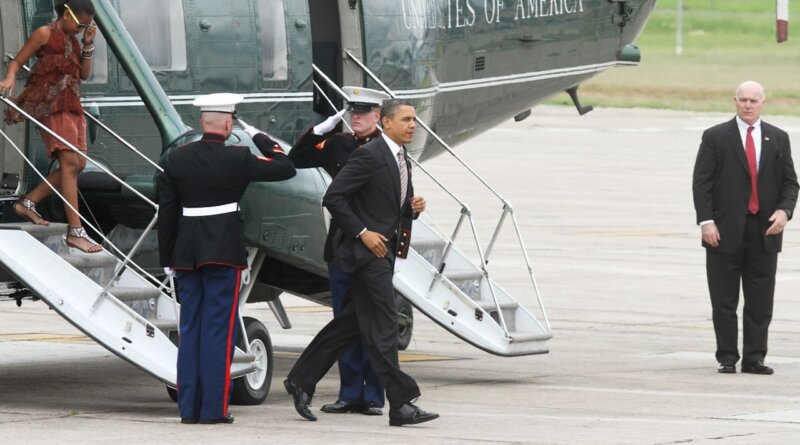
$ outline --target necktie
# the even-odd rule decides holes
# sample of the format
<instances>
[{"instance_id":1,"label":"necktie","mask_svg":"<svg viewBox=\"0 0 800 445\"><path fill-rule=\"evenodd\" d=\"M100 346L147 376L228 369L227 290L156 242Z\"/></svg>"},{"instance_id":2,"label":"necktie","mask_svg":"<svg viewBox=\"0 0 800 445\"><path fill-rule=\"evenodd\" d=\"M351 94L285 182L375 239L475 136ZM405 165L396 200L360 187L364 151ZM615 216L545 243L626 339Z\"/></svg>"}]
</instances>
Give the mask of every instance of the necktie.
<instances>
[{"instance_id":1,"label":"necktie","mask_svg":"<svg viewBox=\"0 0 800 445\"><path fill-rule=\"evenodd\" d=\"M397 159L400 176L400 188L401 192L400 197L400 203L402 207L406 200L407 188L408 177L407 166L405 159L404 153L404 149L401 148L397 155Z\"/></svg>"},{"instance_id":2,"label":"necktie","mask_svg":"<svg viewBox=\"0 0 800 445\"><path fill-rule=\"evenodd\" d=\"M751 180L751 192L748 203L748 209L751 214L756 214L759 209L759 205L757 185L758 175L754 140L752 134L754 127L750 126L747 131L746 142L745 146L747 159L749 167Z\"/></svg>"}]
</instances>

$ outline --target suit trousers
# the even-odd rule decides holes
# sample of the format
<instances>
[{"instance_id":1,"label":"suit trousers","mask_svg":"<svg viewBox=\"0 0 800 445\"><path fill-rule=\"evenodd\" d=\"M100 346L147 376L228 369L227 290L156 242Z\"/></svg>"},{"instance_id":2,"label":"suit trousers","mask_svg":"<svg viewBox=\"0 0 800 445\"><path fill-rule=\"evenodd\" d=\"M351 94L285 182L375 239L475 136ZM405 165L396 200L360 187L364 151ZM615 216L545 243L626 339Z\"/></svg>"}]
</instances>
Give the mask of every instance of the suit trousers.
<instances>
[{"instance_id":1,"label":"suit trousers","mask_svg":"<svg viewBox=\"0 0 800 445\"><path fill-rule=\"evenodd\" d=\"M738 336L738 321L737 310L739 299L740 282L744 297L743 326L743 348L742 365L747 366L763 360L767 353L768 329L772 318L777 258L777 253L770 253L765 250L763 232L756 215L747 215L741 250L734 254L720 253L711 248L707 248L707 274L717 346L716 357L719 363L725 361L735 363L740 359L737 346Z\"/></svg>"},{"instance_id":2,"label":"suit trousers","mask_svg":"<svg viewBox=\"0 0 800 445\"><path fill-rule=\"evenodd\" d=\"M378 377L369 364L369 358L362 340L343 352L337 361L340 375L340 389L338 399L352 405L383 407L385 400L383 387ZM352 297L346 293L351 283L351 274L343 271L333 266L329 266L331 295L334 317L339 316L347 305L352 305Z\"/></svg>"},{"instance_id":3,"label":"suit trousers","mask_svg":"<svg viewBox=\"0 0 800 445\"><path fill-rule=\"evenodd\" d=\"M177 369L178 387L178 406L181 418L210 420L222 418L228 413L228 403L231 389L230 368L238 332L238 300L241 270L232 267L216 265L207 265L195 270L180 270L176 272L180 301L180 332Z\"/></svg>"},{"instance_id":4,"label":"suit trousers","mask_svg":"<svg viewBox=\"0 0 800 445\"><path fill-rule=\"evenodd\" d=\"M378 376L386 392L386 396L391 406L399 406L420 396L420 391L415 380L400 370L398 361L397 334L398 319L392 282L393 272L393 261L388 258L376 258L352 273L352 281L347 293L352 300L352 304L346 305L341 312L318 333L298 359L288 376L289 380L300 387L310 395L314 394L317 382L323 377L344 351L362 340L372 368Z\"/></svg>"}]
</instances>

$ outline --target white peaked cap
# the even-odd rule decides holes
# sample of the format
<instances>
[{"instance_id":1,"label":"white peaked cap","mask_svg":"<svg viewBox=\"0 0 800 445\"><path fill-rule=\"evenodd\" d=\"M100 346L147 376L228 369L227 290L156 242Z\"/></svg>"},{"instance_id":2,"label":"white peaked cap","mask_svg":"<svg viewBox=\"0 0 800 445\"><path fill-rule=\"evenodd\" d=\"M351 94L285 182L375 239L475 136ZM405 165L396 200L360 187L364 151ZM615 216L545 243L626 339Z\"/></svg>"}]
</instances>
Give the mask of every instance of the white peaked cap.
<instances>
[{"instance_id":1,"label":"white peaked cap","mask_svg":"<svg viewBox=\"0 0 800 445\"><path fill-rule=\"evenodd\" d=\"M381 105L384 100L392 98L387 94L377 90L359 87L346 86L341 88L349 98L348 103L348 111L364 112L369 111L373 108Z\"/></svg>"},{"instance_id":2,"label":"white peaked cap","mask_svg":"<svg viewBox=\"0 0 800 445\"><path fill-rule=\"evenodd\" d=\"M236 104L238 104L244 101L244 97L242 95L230 93L216 93L212 94L204 95L194 99L192 105L199 107L201 112L211 112L234 113Z\"/></svg>"}]
</instances>

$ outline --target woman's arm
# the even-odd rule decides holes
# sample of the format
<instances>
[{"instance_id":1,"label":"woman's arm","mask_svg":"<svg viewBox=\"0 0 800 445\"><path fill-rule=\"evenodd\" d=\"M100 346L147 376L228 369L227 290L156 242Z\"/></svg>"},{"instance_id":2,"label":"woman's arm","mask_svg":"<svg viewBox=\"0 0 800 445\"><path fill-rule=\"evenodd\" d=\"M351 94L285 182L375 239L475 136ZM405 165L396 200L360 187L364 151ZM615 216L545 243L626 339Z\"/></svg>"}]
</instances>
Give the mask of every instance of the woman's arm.
<instances>
[{"instance_id":1,"label":"woman's arm","mask_svg":"<svg viewBox=\"0 0 800 445\"><path fill-rule=\"evenodd\" d=\"M87 80L91 75L94 52L94 40L97 28L95 23L93 21L89 27L84 31L82 39L83 47L81 54L80 74L81 80Z\"/></svg>"},{"instance_id":2,"label":"woman's arm","mask_svg":"<svg viewBox=\"0 0 800 445\"><path fill-rule=\"evenodd\" d=\"M14 58L8 65L8 69L4 80L0 81L0 95L12 93L15 83L17 74L19 70L40 48L46 44L50 36L50 30L49 26L43 26L36 29L31 35L21 49Z\"/></svg>"}]
</instances>

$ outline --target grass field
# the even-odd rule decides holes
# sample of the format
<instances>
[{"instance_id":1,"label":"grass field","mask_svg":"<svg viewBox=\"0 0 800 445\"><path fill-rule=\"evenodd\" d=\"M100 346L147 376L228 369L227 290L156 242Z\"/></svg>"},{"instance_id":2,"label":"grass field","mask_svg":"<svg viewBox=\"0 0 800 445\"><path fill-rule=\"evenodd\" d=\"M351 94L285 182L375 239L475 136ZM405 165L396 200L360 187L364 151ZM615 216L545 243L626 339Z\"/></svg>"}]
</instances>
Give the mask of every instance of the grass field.
<instances>
[{"instance_id":1,"label":"grass field","mask_svg":"<svg viewBox=\"0 0 800 445\"><path fill-rule=\"evenodd\" d=\"M683 29L683 52L681 56L676 55L677 0L658 0L654 12L637 42L642 52L642 61L638 67L612 69L601 74L581 86L581 99L584 104L599 106L660 108L702 111L732 111L732 92L742 80L753 79L765 85L768 97L766 113L800 115L800 25L792 25L792 18L800 19L800 1L790 2L789 42L778 44L775 39L775 0L684 0ZM572 104L567 95L559 95L548 103Z\"/></svg>"}]
</instances>

